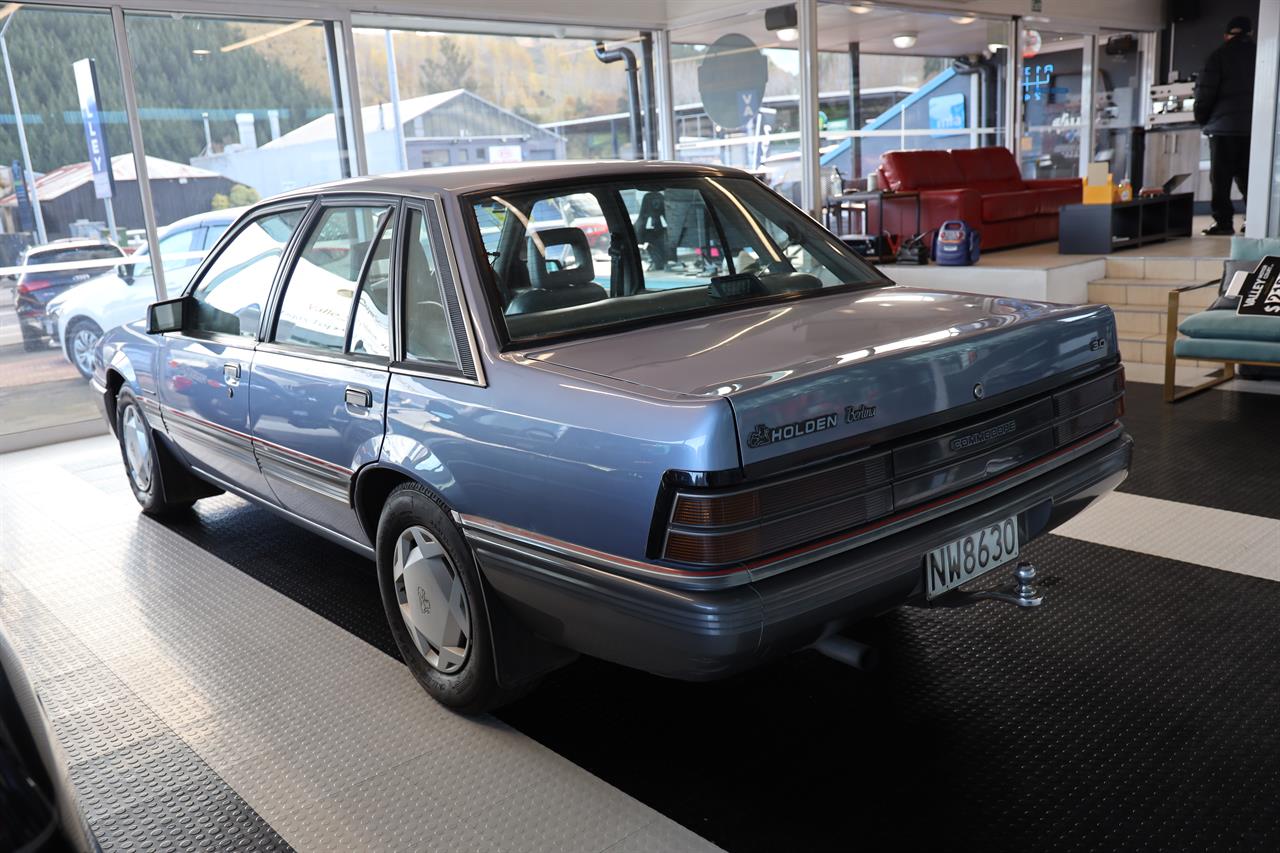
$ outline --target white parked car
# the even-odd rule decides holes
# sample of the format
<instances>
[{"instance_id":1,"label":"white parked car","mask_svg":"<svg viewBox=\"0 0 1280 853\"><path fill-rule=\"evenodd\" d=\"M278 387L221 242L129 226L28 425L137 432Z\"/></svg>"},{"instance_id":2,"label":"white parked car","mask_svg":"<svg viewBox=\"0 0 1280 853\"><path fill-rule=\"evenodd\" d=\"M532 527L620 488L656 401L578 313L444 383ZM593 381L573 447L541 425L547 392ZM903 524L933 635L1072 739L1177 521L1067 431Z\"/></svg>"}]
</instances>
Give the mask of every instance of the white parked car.
<instances>
[{"instance_id":1,"label":"white parked car","mask_svg":"<svg viewBox=\"0 0 1280 853\"><path fill-rule=\"evenodd\" d=\"M147 307L156 297L148 247L144 245L135 254L136 261L119 267L74 287L56 297L47 305L45 321L48 331L58 343L65 356L86 379L92 376L94 350L104 331L144 318ZM180 292L191 278L203 257L245 208L231 208L198 214L177 221L161 231L159 245L164 266L167 289L172 293Z\"/></svg>"}]
</instances>

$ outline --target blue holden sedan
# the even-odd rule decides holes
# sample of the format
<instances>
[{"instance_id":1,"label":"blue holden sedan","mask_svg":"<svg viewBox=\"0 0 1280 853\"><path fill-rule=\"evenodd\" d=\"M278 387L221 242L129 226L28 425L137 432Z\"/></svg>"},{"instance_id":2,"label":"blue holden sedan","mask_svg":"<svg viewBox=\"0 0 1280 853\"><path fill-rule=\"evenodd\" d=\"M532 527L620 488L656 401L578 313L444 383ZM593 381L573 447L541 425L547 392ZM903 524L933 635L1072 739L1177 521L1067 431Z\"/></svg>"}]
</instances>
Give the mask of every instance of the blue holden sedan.
<instances>
[{"instance_id":1,"label":"blue holden sedan","mask_svg":"<svg viewBox=\"0 0 1280 853\"><path fill-rule=\"evenodd\" d=\"M98 351L94 378L142 511L160 516L225 490L262 505L291 522L375 559L386 614L404 659L432 697L464 712L493 708L581 653L682 680L711 679L838 636L844 626L899 605L952 605L976 594L959 586L1017 560L1021 548L1124 479L1132 445L1121 425L1124 381L1110 309L898 287L785 200L743 172L686 163L526 163L352 179L277 197L249 209L223 236L180 297L151 305L146 322L108 332Z\"/></svg>"}]
</instances>

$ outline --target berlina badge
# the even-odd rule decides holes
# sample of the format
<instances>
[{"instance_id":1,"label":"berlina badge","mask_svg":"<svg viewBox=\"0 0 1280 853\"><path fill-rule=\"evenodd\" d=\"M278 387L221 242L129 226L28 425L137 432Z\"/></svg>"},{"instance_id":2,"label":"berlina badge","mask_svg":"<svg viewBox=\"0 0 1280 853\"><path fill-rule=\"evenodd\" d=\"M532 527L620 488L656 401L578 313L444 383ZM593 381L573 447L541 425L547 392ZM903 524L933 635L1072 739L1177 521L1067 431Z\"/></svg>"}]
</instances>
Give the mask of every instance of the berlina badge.
<instances>
[{"instance_id":1,"label":"berlina badge","mask_svg":"<svg viewBox=\"0 0 1280 853\"><path fill-rule=\"evenodd\" d=\"M984 398L985 394L985 390L983 384L980 382L974 385L973 390L973 394L974 398L980 400Z\"/></svg>"},{"instance_id":2,"label":"berlina badge","mask_svg":"<svg viewBox=\"0 0 1280 853\"><path fill-rule=\"evenodd\" d=\"M844 411L846 423L853 423L859 421L867 420L875 417L877 413L877 409L876 405L860 404L856 406L850 405L846 406Z\"/></svg>"}]
</instances>

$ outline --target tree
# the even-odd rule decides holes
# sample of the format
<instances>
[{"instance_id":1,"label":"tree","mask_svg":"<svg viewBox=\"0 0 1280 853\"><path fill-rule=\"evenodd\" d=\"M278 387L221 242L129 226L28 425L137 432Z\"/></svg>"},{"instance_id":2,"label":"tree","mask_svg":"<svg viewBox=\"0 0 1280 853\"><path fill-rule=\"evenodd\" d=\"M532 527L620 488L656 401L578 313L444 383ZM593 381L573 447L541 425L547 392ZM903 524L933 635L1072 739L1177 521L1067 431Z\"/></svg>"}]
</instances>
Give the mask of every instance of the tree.
<instances>
[{"instance_id":1,"label":"tree","mask_svg":"<svg viewBox=\"0 0 1280 853\"><path fill-rule=\"evenodd\" d=\"M258 191L242 184L235 184L231 189L229 195L229 200L230 206L238 207L251 205L259 201L261 197Z\"/></svg>"},{"instance_id":2,"label":"tree","mask_svg":"<svg viewBox=\"0 0 1280 853\"><path fill-rule=\"evenodd\" d=\"M429 94L459 89L476 90L480 84L469 74L472 62L453 37L444 37L439 40L437 55L423 61L419 69L420 82L424 91Z\"/></svg>"},{"instance_id":3,"label":"tree","mask_svg":"<svg viewBox=\"0 0 1280 853\"><path fill-rule=\"evenodd\" d=\"M215 193L211 200L210 206L212 210L224 210L231 207L231 201L228 195L223 193Z\"/></svg>"},{"instance_id":4,"label":"tree","mask_svg":"<svg viewBox=\"0 0 1280 853\"><path fill-rule=\"evenodd\" d=\"M203 113L208 113L214 142L236 140L235 113L252 111L258 119L258 139L268 138L268 110L276 110L284 133L329 110L330 94L307 85L293 70L251 48L224 52L215 49L243 39L246 34L238 25L218 21L130 15L127 24L134 63L140 116L148 155L186 163L204 149ZM96 58L101 98L100 113L110 153L117 155L130 152L131 148L109 14L24 7L14 13L6 37L27 130L33 168L40 173L88 159L72 67L73 61L88 57ZM0 164L7 165L20 156L15 123L0 123ZM12 112L7 98L0 96L0 113Z\"/></svg>"}]
</instances>

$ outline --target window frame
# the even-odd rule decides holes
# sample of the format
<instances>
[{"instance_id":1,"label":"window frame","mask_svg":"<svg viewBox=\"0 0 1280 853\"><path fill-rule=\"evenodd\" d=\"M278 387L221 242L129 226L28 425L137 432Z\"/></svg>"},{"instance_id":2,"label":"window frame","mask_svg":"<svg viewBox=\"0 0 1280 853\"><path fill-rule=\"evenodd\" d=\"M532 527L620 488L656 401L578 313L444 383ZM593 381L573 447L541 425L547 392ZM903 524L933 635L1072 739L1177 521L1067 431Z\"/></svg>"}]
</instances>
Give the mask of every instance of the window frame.
<instances>
[{"instance_id":1,"label":"window frame","mask_svg":"<svg viewBox=\"0 0 1280 853\"><path fill-rule=\"evenodd\" d=\"M253 337L200 330L185 330L165 334L193 340L215 342L253 348L262 341L265 324L274 316L274 305L282 271L289 263L296 249L299 236L305 227L316 200L311 196L299 196L270 202L247 211L226 229L215 248L209 251L182 292L182 297L194 299L195 290L200 286L211 267L245 228L262 218L293 210L302 210L302 218L285 245L269 288L257 331Z\"/></svg>"},{"instance_id":2,"label":"window frame","mask_svg":"<svg viewBox=\"0 0 1280 853\"><path fill-rule=\"evenodd\" d=\"M264 322L259 330L258 348L266 351L312 358L360 363L375 366L386 366L389 360L386 356L349 352L351 330L356 308L356 304L372 254L373 245L362 261L360 279L356 282L341 348L336 351L308 345L273 340L285 294L291 277L308 241L327 211L347 207L366 207L387 208L391 222L398 214L403 201L395 196L343 194L317 197L295 233L291 248L275 280L268 312L264 312ZM391 287L395 287L393 254ZM387 226L385 221L378 231L376 240ZM389 317L388 334L393 334Z\"/></svg>"},{"instance_id":3,"label":"window frame","mask_svg":"<svg viewBox=\"0 0 1280 853\"><path fill-rule=\"evenodd\" d=\"M395 278L392 296L392 359L390 367L393 373L485 386L487 381L473 327L474 320L464 293L458 265L440 195L435 192L404 198L401 210L402 233L396 243L393 254ZM411 214L416 212L421 216L431 242L432 258L440 275L441 298L449 316L455 351L454 365L409 357L405 350L405 330L403 324L403 305L408 285L406 249L411 232L409 225ZM468 356L470 371L463 363L464 351Z\"/></svg>"}]
</instances>

